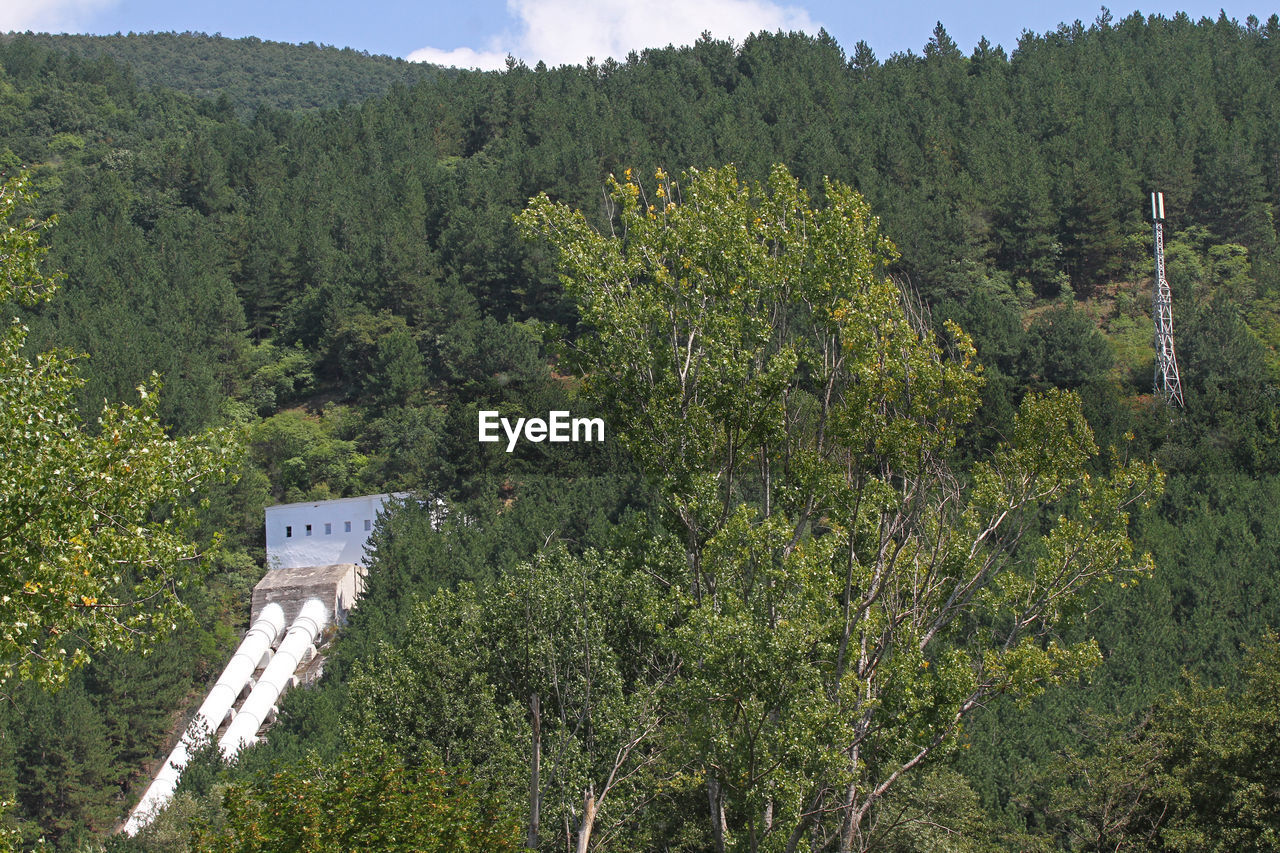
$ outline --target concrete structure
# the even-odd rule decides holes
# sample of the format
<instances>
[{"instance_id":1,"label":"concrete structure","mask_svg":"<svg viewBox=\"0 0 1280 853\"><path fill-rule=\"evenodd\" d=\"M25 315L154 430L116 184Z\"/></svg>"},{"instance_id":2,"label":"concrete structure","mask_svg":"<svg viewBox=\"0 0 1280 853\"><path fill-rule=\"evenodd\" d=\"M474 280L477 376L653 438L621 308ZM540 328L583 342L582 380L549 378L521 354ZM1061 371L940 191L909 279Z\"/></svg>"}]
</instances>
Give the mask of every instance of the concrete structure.
<instances>
[{"instance_id":1,"label":"concrete structure","mask_svg":"<svg viewBox=\"0 0 1280 853\"><path fill-rule=\"evenodd\" d=\"M217 730L232 712L233 705L250 682L253 672L272 659L272 647L286 624L281 608L273 603L263 608L220 677L200 707L183 737L179 741L131 814L122 831L131 837L147 825L158 811L168 803L189 760L191 751L212 740Z\"/></svg>"},{"instance_id":2,"label":"concrete structure","mask_svg":"<svg viewBox=\"0 0 1280 853\"><path fill-rule=\"evenodd\" d=\"M365 548L377 516L386 502L406 495L379 494L375 495L324 501L291 503L267 507L265 511L267 565L270 570L364 563Z\"/></svg>"},{"instance_id":3,"label":"concrete structure","mask_svg":"<svg viewBox=\"0 0 1280 853\"><path fill-rule=\"evenodd\" d=\"M218 746L228 760L256 740L261 727L272 718L279 696L296 683L299 667L311 663L317 673L323 659L313 661L327 625L343 622L363 590L365 552L376 518L388 500L406 496L383 494L338 500L277 505L265 509L267 573L255 587L251 607L251 627L235 654L121 830L128 836L136 835L169 802L194 747L216 738L220 728L230 720ZM443 503L437 500L437 511L443 515ZM237 712L235 705L248 692Z\"/></svg>"},{"instance_id":4,"label":"concrete structure","mask_svg":"<svg viewBox=\"0 0 1280 853\"><path fill-rule=\"evenodd\" d=\"M253 589L251 607L251 620L255 619L270 603L282 607L286 624L291 624L298 616L304 603L316 598L326 606L328 623L340 625L344 624L348 613L364 589L364 566L352 563L275 569L268 572Z\"/></svg>"},{"instance_id":5,"label":"concrete structure","mask_svg":"<svg viewBox=\"0 0 1280 853\"><path fill-rule=\"evenodd\" d=\"M380 494L353 498L277 505L265 509L267 573L254 588L251 607L251 622L268 602L277 603L283 608L287 625L296 619L304 603L316 597L325 603L329 624L344 624L349 611L363 591L365 550L378 515L387 501L407 497L402 494Z\"/></svg>"},{"instance_id":6,"label":"concrete structure","mask_svg":"<svg viewBox=\"0 0 1280 853\"><path fill-rule=\"evenodd\" d=\"M314 645L328 621L328 605L320 600L313 598L304 603L298 616L294 619L287 635L280 645L250 694L232 720L219 743L223 759L232 760L241 749L256 742L258 732L269 717L274 715L277 700L296 680L293 675L302 661L314 656Z\"/></svg>"}]
</instances>

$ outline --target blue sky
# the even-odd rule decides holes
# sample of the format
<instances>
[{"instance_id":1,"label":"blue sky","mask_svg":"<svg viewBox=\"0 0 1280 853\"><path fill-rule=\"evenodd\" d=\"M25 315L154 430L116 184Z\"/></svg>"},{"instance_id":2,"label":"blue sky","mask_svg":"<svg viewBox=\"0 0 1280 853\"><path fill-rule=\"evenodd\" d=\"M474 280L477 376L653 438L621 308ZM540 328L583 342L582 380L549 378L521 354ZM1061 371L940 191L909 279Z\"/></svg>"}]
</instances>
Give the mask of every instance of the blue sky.
<instances>
[{"instance_id":1,"label":"blue sky","mask_svg":"<svg viewBox=\"0 0 1280 853\"><path fill-rule=\"evenodd\" d=\"M1099 3L1066 1L1040 7L1006 0L946 3L923 0L697 0L593 0L429 0L367 0L358 4L333 0L228 0L195 3L182 0L0 0L0 31L19 30L90 33L161 31L196 31L290 42L313 42L462 66L499 67L508 52L532 64L541 59L553 65L609 56L621 58L631 49L689 43L703 31L737 40L760 29L798 29L814 33L822 26L848 51L862 38L883 58L896 51L921 51L938 19L966 53L982 35L1012 51L1022 30L1043 32L1077 19L1090 24L1100 13ZM1111 13L1118 19L1139 8L1144 13L1170 16L1181 9L1193 17L1217 17L1220 9L1242 22L1250 12L1265 20L1271 9L1188 0L1180 5L1155 3L1144 7L1114 6Z\"/></svg>"}]
</instances>

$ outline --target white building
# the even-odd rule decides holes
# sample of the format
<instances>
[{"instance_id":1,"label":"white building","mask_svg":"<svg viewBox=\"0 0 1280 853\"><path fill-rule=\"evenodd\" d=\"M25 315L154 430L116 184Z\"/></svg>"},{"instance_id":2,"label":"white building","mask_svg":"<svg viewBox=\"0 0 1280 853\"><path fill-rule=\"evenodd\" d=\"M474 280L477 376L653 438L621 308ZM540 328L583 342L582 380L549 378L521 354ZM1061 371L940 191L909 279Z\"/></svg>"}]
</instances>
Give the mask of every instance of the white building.
<instances>
[{"instance_id":1,"label":"white building","mask_svg":"<svg viewBox=\"0 0 1280 853\"><path fill-rule=\"evenodd\" d=\"M198 711L186 735L176 745L122 829L130 837L149 824L156 812L169 802L190 756L188 743L217 736L224 722L231 720L219 743L224 756L231 759L243 745L255 742L263 724L271 721L277 699L302 676L317 676L324 658L315 658L327 625L342 624L364 589L365 549L378 515L388 500L407 497L403 494L380 494L342 499L277 505L265 508L267 572L252 591L250 631ZM436 511L443 514L443 502L436 501Z\"/></svg>"},{"instance_id":2,"label":"white building","mask_svg":"<svg viewBox=\"0 0 1280 853\"><path fill-rule=\"evenodd\" d=\"M364 565L366 544L371 534L376 517L387 501L404 495L380 494L324 501L292 503L267 507L265 513L267 570L353 564Z\"/></svg>"}]
</instances>

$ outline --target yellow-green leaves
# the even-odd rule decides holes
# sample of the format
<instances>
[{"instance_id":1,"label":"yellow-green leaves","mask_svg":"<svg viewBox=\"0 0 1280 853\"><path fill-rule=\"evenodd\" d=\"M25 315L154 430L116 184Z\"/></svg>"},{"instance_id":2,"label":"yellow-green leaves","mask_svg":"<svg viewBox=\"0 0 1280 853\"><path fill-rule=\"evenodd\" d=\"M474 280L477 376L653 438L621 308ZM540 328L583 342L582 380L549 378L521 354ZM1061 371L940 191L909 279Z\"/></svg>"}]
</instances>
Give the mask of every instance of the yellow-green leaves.
<instances>
[{"instance_id":1,"label":"yellow-green leaves","mask_svg":"<svg viewBox=\"0 0 1280 853\"><path fill-rule=\"evenodd\" d=\"M1127 531L1129 507L1158 495L1161 480L1154 468L1134 462L1101 474L1093 468L1097 449L1076 395L1056 391L1026 397L1009 442L975 466L956 468L955 441L976 410L981 379L970 339L951 323L938 332L912 293L885 274L897 253L857 191L829 181L817 209L782 166L761 187L746 187L730 167L691 173L677 181L660 171L651 190L628 175L609 187L614 210L608 235L593 230L581 214L540 197L518 218L526 233L547 239L558 253L566 289L578 304L583 327L568 354L588 393L655 484L670 540L682 546L684 559L662 561L662 593L670 610L654 642L679 665L679 677L664 691L667 753L702 774L711 808L710 835L717 849L851 848L875 802L905 773L958 743L962 720L993 694L1029 695L1084 674L1099 660L1095 643L1063 644L1056 635L1069 620L1087 613L1102 585L1149 571L1149 559L1133 557Z\"/></svg>"},{"instance_id":2,"label":"yellow-green leaves","mask_svg":"<svg viewBox=\"0 0 1280 853\"><path fill-rule=\"evenodd\" d=\"M36 197L34 192L28 188L28 180L23 173L6 181L0 188L0 302L14 302L28 307L49 298L56 288L58 276L41 274L40 263L48 249L40 243L41 234L56 222L56 217L38 221L22 208Z\"/></svg>"},{"instance_id":3,"label":"yellow-green leaves","mask_svg":"<svg viewBox=\"0 0 1280 853\"><path fill-rule=\"evenodd\" d=\"M833 181L824 185L825 205L816 209L794 178L779 165L762 187L741 185L733 167L691 172L678 182L659 170L656 189L647 189L628 174L609 186L616 213L608 236L591 229L582 214L540 196L518 219L526 234L548 239L559 254L566 290L577 301L585 332L568 352L596 405L613 413L612 428L654 477L673 511L696 541L703 541L729 508L756 492L765 518L778 510L805 517L843 502L843 491L859 471L918 466L921 454L948 447L977 402L977 374L970 363L972 348L960 330L952 329L956 357L947 357L900 287L884 274L897 253L859 193Z\"/></svg>"},{"instance_id":4,"label":"yellow-green leaves","mask_svg":"<svg viewBox=\"0 0 1280 853\"><path fill-rule=\"evenodd\" d=\"M199 562L190 539L194 492L212 477L224 476L234 451L229 435L217 432L185 439L168 439L157 415L157 396L140 387L140 404L106 406L92 429L81 424L72 395L80 381L68 355L48 352L29 360L23 349L27 330L16 321L0 335L0 684L16 677L55 684L104 648L146 649L185 612L179 592ZM0 298L31 304L52 295L55 278L39 274L39 233L50 223L15 219L28 197L21 178L0 186Z\"/></svg>"},{"instance_id":5,"label":"yellow-green leaves","mask_svg":"<svg viewBox=\"0 0 1280 853\"><path fill-rule=\"evenodd\" d=\"M408 760L382 743L360 741L333 763L312 758L253 784L231 785L224 794L225 819L213 827L199 829L184 848L207 853L272 853L279 851L411 851L415 853L496 853L521 850L518 825L511 812L482 786L457 773L444 770L436 760Z\"/></svg>"}]
</instances>

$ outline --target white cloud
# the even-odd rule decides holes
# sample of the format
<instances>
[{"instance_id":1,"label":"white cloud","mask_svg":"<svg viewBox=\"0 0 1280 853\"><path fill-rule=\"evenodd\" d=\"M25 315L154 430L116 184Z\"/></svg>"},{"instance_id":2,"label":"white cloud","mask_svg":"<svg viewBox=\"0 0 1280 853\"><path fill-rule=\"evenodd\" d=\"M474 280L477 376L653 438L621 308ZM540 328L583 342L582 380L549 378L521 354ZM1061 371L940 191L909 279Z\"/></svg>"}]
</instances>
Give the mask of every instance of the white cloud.
<instances>
[{"instance_id":1,"label":"white cloud","mask_svg":"<svg viewBox=\"0 0 1280 853\"><path fill-rule=\"evenodd\" d=\"M507 54L499 51L479 51L466 47L444 50L431 47L424 47L409 54L406 59L413 62L425 62L447 67L468 68L477 68L483 70L500 70L505 68Z\"/></svg>"},{"instance_id":2,"label":"white cloud","mask_svg":"<svg viewBox=\"0 0 1280 853\"><path fill-rule=\"evenodd\" d=\"M0 5L0 32L19 31L66 32L83 30L94 13L116 4L117 0L5 0Z\"/></svg>"},{"instance_id":3,"label":"white cloud","mask_svg":"<svg viewBox=\"0 0 1280 853\"><path fill-rule=\"evenodd\" d=\"M502 68L509 53L531 65L540 60L551 66L582 63L589 57L623 59L631 50L693 43L706 30L716 38L741 40L749 34L763 30L801 30L815 34L818 27L805 10L794 6L784 6L765 0L650 0L644 4L631 0L508 0L508 9L519 21L519 32L514 36L492 38L485 51L462 48L450 51L422 47L407 58L462 67Z\"/></svg>"}]
</instances>

